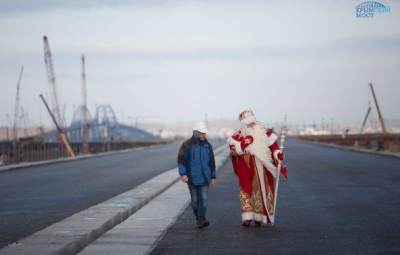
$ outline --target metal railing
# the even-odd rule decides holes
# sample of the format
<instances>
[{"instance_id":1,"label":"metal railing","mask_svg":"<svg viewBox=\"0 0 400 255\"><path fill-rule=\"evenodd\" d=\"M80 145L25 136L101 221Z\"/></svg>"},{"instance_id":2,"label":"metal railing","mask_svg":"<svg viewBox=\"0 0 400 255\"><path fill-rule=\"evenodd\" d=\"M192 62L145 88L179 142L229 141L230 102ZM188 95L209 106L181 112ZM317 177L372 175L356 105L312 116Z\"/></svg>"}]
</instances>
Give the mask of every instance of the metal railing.
<instances>
[{"instance_id":1,"label":"metal railing","mask_svg":"<svg viewBox=\"0 0 400 255\"><path fill-rule=\"evenodd\" d=\"M35 162L70 157L68 151L63 144L55 142L51 143L33 142L21 142L17 143L9 142L0 142L0 166L31 162ZM148 141L109 141L101 142L103 141L90 142L88 143L89 153L92 154L130 149L170 143L173 141L161 140L150 140ZM83 155L83 143L79 142L71 142L70 145L76 156Z\"/></svg>"}]
</instances>

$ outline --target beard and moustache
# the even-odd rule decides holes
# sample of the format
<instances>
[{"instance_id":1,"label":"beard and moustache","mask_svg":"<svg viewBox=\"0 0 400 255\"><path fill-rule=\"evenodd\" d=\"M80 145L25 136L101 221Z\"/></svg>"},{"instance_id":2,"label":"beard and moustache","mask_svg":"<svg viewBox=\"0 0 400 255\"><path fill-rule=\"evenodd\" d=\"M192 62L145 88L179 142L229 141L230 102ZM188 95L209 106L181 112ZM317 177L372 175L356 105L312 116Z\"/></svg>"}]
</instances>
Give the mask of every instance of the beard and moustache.
<instances>
[{"instance_id":1,"label":"beard and moustache","mask_svg":"<svg viewBox=\"0 0 400 255\"><path fill-rule=\"evenodd\" d=\"M254 138L253 143L248 146L245 150L249 152L257 158L275 178L277 174L277 169L273 163L271 152L269 148L269 141L266 132L265 128L257 121L253 127L249 128L245 124L241 129L241 136L245 137L247 136L251 136Z\"/></svg>"}]
</instances>

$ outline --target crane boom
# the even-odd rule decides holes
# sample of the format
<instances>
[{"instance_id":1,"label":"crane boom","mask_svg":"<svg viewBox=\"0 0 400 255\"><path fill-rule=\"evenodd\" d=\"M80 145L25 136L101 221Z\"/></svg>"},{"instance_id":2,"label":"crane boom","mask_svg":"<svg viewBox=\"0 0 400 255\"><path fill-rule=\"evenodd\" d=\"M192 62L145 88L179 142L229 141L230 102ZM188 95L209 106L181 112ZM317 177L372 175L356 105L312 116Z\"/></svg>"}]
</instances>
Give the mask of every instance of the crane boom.
<instances>
[{"instance_id":1,"label":"crane boom","mask_svg":"<svg viewBox=\"0 0 400 255\"><path fill-rule=\"evenodd\" d=\"M63 128L63 124L62 120L58 101L56 85L56 81L53 63L52 56L50 49L48 40L46 36L44 36L44 55L46 68L47 72L48 80L52 94L51 96L52 98L52 112L54 115L61 129Z\"/></svg>"},{"instance_id":2,"label":"crane boom","mask_svg":"<svg viewBox=\"0 0 400 255\"><path fill-rule=\"evenodd\" d=\"M19 78L17 85L16 101L15 103L14 120L13 131L14 141L18 140L17 139L17 135L18 131L17 132L19 117L19 109L20 101L19 92L20 84L23 72L24 67L22 66Z\"/></svg>"},{"instance_id":3,"label":"crane boom","mask_svg":"<svg viewBox=\"0 0 400 255\"><path fill-rule=\"evenodd\" d=\"M54 122L62 140L69 153L71 157L73 157L75 156L74 152L70 146L63 132L63 131L58 124L54 116L50 110L47 103L42 95L43 94L40 94L40 98L41 98Z\"/></svg>"},{"instance_id":4,"label":"crane boom","mask_svg":"<svg viewBox=\"0 0 400 255\"><path fill-rule=\"evenodd\" d=\"M383 118L381 114L379 106L377 100L376 95L375 95L372 83L369 83L370 88L371 88L374 99L378 113L380 121L382 128L383 133L386 134L387 134L386 128L384 122Z\"/></svg>"},{"instance_id":5,"label":"crane boom","mask_svg":"<svg viewBox=\"0 0 400 255\"><path fill-rule=\"evenodd\" d=\"M360 130L360 133L361 135L364 128L369 115L371 110L371 107L369 107L367 111L367 113L363 122L362 126Z\"/></svg>"},{"instance_id":6,"label":"crane boom","mask_svg":"<svg viewBox=\"0 0 400 255\"><path fill-rule=\"evenodd\" d=\"M7 116L7 118L10 124L10 127L13 127L13 124L10 117L8 113L6 114Z\"/></svg>"}]
</instances>

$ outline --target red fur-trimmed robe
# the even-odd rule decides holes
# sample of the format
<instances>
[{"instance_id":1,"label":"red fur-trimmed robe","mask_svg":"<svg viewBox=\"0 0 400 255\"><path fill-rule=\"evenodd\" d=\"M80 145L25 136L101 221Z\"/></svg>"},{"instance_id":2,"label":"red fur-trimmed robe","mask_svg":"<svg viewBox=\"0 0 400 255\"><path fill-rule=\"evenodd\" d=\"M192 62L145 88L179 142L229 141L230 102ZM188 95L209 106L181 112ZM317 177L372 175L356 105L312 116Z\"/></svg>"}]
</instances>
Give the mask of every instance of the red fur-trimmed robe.
<instances>
[{"instance_id":1,"label":"red fur-trimmed robe","mask_svg":"<svg viewBox=\"0 0 400 255\"><path fill-rule=\"evenodd\" d=\"M274 177L259 160L248 151L244 150L243 155L239 156L235 153L231 153L230 157L235 174L238 176L241 207L242 213L242 221L249 220L253 220L265 223L269 223L274 222ZM277 168L277 162L273 158L279 150L277 142L277 136L271 132L267 130L268 144L269 149L271 152L271 157L273 165ZM233 138L238 137L243 139L245 138L240 137L240 131L231 137ZM231 151L235 150L234 146L230 145ZM286 177L287 179L286 173L282 173Z\"/></svg>"}]
</instances>

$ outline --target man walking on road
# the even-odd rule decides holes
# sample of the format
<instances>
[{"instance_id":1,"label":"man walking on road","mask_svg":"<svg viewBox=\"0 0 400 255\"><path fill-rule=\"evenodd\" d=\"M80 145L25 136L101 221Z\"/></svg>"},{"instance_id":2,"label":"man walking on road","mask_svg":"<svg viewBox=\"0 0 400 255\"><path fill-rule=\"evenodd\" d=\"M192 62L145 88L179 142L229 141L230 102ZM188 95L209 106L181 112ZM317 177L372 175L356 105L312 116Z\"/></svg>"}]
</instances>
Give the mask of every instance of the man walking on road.
<instances>
[{"instance_id":1,"label":"man walking on road","mask_svg":"<svg viewBox=\"0 0 400 255\"><path fill-rule=\"evenodd\" d=\"M230 157L234 171L239 180L239 188L242 216L242 225L249 228L253 219L256 227L260 227L262 223L270 223L274 221L274 179L277 175L277 166L278 159L282 161L284 158L284 154L279 149L277 142L277 136L273 133L265 129L256 119L252 111L247 109L238 116L241 123L241 129L228 139L230 150ZM281 173L287 178L286 168L281 168Z\"/></svg>"},{"instance_id":2,"label":"man walking on road","mask_svg":"<svg viewBox=\"0 0 400 255\"><path fill-rule=\"evenodd\" d=\"M193 136L182 144L179 151L178 158L178 167L182 182L187 183L191 197L191 204L196 220L196 227L201 229L210 225L209 221L206 219L207 201L208 190L210 185L214 187L216 183L216 170L213 150L211 145L206 138L206 133L209 132L205 123L199 122L193 126Z\"/></svg>"}]
</instances>

